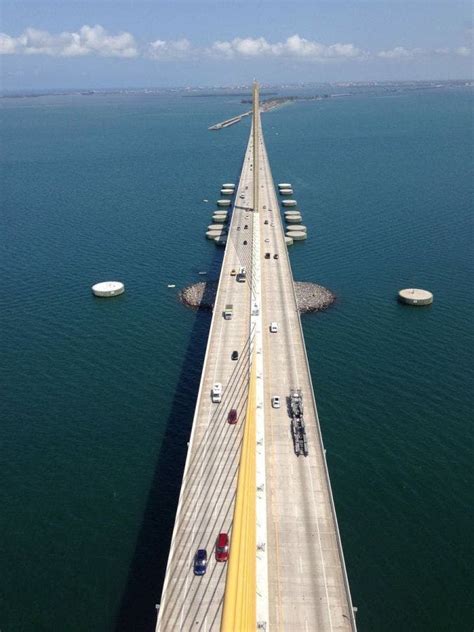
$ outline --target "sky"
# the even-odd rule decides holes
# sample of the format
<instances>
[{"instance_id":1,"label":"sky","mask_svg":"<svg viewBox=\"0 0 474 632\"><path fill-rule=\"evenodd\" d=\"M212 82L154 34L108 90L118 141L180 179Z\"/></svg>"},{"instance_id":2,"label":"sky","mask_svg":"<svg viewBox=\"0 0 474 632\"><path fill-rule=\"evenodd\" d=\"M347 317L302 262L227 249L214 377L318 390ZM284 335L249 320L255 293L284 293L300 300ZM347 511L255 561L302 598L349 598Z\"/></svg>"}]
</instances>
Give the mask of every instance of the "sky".
<instances>
[{"instance_id":1,"label":"sky","mask_svg":"<svg viewBox=\"0 0 474 632\"><path fill-rule=\"evenodd\" d=\"M473 9L471 1L441 0L217 0L2 0L0 18L0 68L1 88L5 91L53 89L248 85L254 77L264 84L355 81L473 79Z\"/></svg>"}]
</instances>

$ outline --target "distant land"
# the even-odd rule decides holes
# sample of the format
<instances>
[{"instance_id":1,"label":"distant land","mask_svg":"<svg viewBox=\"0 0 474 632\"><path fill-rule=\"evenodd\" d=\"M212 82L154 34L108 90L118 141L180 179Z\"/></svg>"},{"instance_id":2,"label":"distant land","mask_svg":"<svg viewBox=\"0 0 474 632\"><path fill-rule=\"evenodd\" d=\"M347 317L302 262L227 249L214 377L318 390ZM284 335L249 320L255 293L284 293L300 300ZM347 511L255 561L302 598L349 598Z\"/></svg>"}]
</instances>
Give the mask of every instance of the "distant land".
<instances>
[{"instance_id":1,"label":"distant land","mask_svg":"<svg viewBox=\"0 0 474 632\"><path fill-rule=\"evenodd\" d=\"M424 90L444 88L474 87L474 82L469 79L464 80L426 81L403 81L395 82L391 81L318 83L305 83L265 86L262 96L275 96L288 100L296 97L301 98L303 92L305 98L318 98L340 96L350 96L362 91L366 92L372 90L376 93L385 92L401 92L413 90ZM88 97L110 95L146 95L155 96L172 94L187 97L236 97L245 98L247 103L251 98L251 86L240 86L193 87L185 86L177 87L90 89L82 88L63 90L42 90L0 91L0 98L36 98L48 96L68 96L75 95Z\"/></svg>"}]
</instances>

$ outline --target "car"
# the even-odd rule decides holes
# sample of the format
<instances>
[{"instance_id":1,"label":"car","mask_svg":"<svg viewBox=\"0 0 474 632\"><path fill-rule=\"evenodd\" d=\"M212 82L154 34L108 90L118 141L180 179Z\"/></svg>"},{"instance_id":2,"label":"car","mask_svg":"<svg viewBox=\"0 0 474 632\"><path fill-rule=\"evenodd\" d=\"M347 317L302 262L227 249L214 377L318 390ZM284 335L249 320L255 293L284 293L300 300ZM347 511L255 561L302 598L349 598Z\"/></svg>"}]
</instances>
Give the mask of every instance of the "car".
<instances>
[{"instance_id":1,"label":"car","mask_svg":"<svg viewBox=\"0 0 474 632\"><path fill-rule=\"evenodd\" d=\"M237 228L237 231L241 230L241 228L239 225Z\"/></svg>"},{"instance_id":2,"label":"car","mask_svg":"<svg viewBox=\"0 0 474 632\"><path fill-rule=\"evenodd\" d=\"M243 195L242 193L239 197L242 199L246 198L245 197L244 193Z\"/></svg>"},{"instance_id":3,"label":"car","mask_svg":"<svg viewBox=\"0 0 474 632\"><path fill-rule=\"evenodd\" d=\"M232 269L230 273L230 276L236 276L237 272L236 269Z\"/></svg>"},{"instance_id":4,"label":"car","mask_svg":"<svg viewBox=\"0 0 474 632\"><path fill-rule=\"evenodd\" d=\"M229 555L229 538L227 533L220 533L217 539L216 544L215 557L217 562L227 562Z\"/></svg>"},{"instance_id":5,"label":"car","mask_svg":"<svg viewBox=\"0 0 474 632\"><path fill-rule=\"evenodd\" d=\"M271 322L270 327L270 332L273 333L277 333L278 331L278 324L275 322Z\"/></svg>"},{"instance_id":6,"label":"car","mask_svg":"<svg viewBox=\"0 0 474 632\"><path fill-rule=\"evenodd\" d=\"M274 254L274 259L278 259L279 257L278 253Z\"/></svg>"},{"instance_id":7,"label":"car","mask_svg":"<svg viewBox=\"0 0 474 632\"><path fill-rule=\"evenodd\" d=\"M238 351L236 350L234 350L231 355L231 359L234 361L238 360Z\"/></svg>"},{"instance_id":8,"label":"car","mask_svg":"<svg viewBox=\"0 0 474 632\"><path fill-rule=\"evenodd\" d=\"M271 255L268 251L266 254L265 252L265 259L270 259Z\"/></svg>"},{"instance_id":9,"label":"car","mask_svg":"<svg viewBox=\"0 0 474 632\"><path fill-rule=\"evenodd\" d=\"M247 215L244 216L245 219L248 219L249 217L248 213Z\"/></svg>"},{"instance_id":10,"label":"car","mask_svg":"<svg viewBox=\"0 0 474 632\"><path fill-rule=\"evenodd\" d=\"M265 225L268 225L269 223L268 219L267 221L266 219L264 222Z\"/></svg>"},{"instance_id":11,"label":"car","mask_svg":"<svg viewBox=\"0 0 474 632\"><path fill-rule=\"evenodd\" d=\"M261 208L266 209L266 205L262 205L264 206Z\"/></svg>"},{"instance_id":12,"label":"car","mask_svg":"<svg viewBox=\"0 0 474 632\"><path fill-rule=\"evenodd\" d=\"M266 238L265 241L265 243L269 243L269 238Z\"/></svg>"},{"instance_id":13,"label":"car","mask_svg":"<svg viewBox=\"0 0 474 632\"><path fill-rule=\"evenodd\" d=\"M194 575L201 576L205 574L207 569L207 561L208 563L207 555L207 551L204 549L198 549L195 555L194 560L193 569Z\"/></svg>"},{"instance_id":14,"label":"car","mask_svg":"<svg viewBox=\"0 0 474 632\"><path fill-rule=\"evenodd\" d=\"M247 241L245 239L243 242L243 245L247 245Z\"/></svg>"},{"instance_id":15,"label":"car","mask_svg":"<svg viewBox=\"0 0 474 632\"><path fill-rule=\"evenodd\" d=\"M278 396L273 396L271 400L272 407L275 408L275 409L280 408L280 397Z\"/></svg>"},{"instance_id":16,"label":"car","mask_svg":"<svg viewBox=\"0 0 474 632\"><path fill-rule=\"evenodd\" d=\"M237 413L236 409L231 409L229 412L227 419L228 423L232 425L236 424L237 422Z\"/></svg>"},{"instance_id":17,"label":"car","mask_svg":"<svg viewBox=\"0 0 474 632\"><path fill-rule=\"evenodd\" d=\"M247 229L248 229L248 225L246 223L244 226L244 230Z\"/></svg>"}]
</instances>

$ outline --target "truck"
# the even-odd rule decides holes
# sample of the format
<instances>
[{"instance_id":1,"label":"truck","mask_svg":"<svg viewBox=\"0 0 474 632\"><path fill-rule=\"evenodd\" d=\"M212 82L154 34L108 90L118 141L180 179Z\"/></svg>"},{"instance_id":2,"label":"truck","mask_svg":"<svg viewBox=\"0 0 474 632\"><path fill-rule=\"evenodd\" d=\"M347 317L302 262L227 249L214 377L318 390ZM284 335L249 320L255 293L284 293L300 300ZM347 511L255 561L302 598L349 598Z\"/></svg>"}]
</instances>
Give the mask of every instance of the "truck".
<instances>
[{"instance_id":1,"label":"truck","mask_svg":"<svg viewBox=\"0 0 474 632\"><path fill-rule=\"evenodd\" d=\"M211 399L213 403L220 403L222 398L222 384L220 383L215 383L212 388L211 395Z\"/></svg>"},{"instance_id":2,"label":"truck","mask_svg":"<svg viewBox=\"0 0 474 632\"><path fill-rule=\"evenodd\" d=\"M246 280L246 268L244 267L240 267L239 271L236 278L237 282L245 282Z\"/></svg>"},{"instance_id":3,"label":"truck","mask_svg":"<svg viewBox=\"0 0 474 632\"><path fill-rule=\"evenodd\" d=\"M223 314L224 319L228 320L232 319L233 311L233 305L231 304L226 304L224 309Z\"/></svg>"},{"instance_id":4,"label":"truck","mask_svg":"<svg viewBox=\"0 0 474 632\"><path fill-rule=\"evenodd\" d=\"M295 454L298 456L302 454L307 457L308 453L308 444L303 413L303 397L301 389L297 388L291 388L290 393L289 410L291 418L291 429L294 445Z\"/></svg>"}]
</instances>

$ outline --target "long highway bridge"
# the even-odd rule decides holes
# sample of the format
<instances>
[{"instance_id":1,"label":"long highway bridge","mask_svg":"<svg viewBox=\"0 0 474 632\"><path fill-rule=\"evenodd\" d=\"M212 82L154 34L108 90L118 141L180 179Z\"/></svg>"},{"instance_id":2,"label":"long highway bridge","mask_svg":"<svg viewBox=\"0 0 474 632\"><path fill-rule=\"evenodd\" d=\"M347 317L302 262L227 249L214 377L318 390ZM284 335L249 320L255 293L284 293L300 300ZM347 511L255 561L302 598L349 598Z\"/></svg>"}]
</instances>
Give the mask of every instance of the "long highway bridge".
<instances>
[{"instance_id":1,"label":"long highway bridge","mask_svg":"<svg viewBox=\"0 0 474 632\"><path fill-rule=\"evenodd\" d=\"M243 632L261 630L269 632L356 631L356 625L300 318L296 302L292 273L275 188L261 128L258 85L254 84L252 127L234 203L208 341L156 627L156 632L197 631ZM299 457L294 449L298 431L292 432L291 392L302 396L306 434ZM216 560L216 539L220 533L228 534L230 541L228 562ZM196 550L205 548L208 558L205 575L193 574ZM216 383L223 385L219 403L212 402L211 394ZM230 273L245 267L245 283ZM228 423L229 411L237 411L237 424ZM232 318L223 318L227 305L232 305ZM280 397L281 407L271 405L274 396ZM238 360L232 360L233 351L238 352Z\"/></svg>"}]
</instances>

